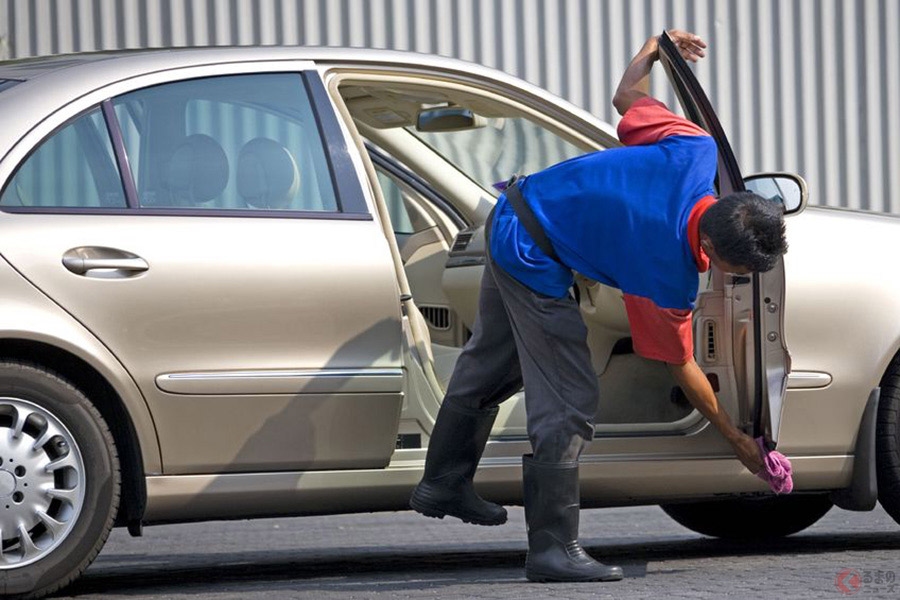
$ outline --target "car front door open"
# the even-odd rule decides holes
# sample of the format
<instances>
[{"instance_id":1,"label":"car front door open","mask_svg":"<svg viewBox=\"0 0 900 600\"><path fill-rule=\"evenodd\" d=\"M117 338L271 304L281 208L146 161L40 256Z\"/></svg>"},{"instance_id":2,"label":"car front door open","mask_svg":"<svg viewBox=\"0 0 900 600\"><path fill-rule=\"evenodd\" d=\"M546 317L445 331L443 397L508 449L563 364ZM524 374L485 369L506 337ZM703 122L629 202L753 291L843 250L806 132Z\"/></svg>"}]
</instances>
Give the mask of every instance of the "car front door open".
<instances>
[{"instance_id":1,"label":"car front door open","mask_svg":"<svg viewBox=\"0 0 900 600\"><path fill-rule=\"evenodd\" d=\"M790 366L790 357L783 337L785 276L783 260L779 259L772 271L744 276L735 276L713 272L714 285L722 285L726 289L732 323L729 348L725 348L731 359L736 381L740 406L740 424L754 436L763 436L770 449L777 444L783 403ZM709 132L717 142L719 163L717 178L717 189L720 196L744 190L745 186L737 162L719 121L704 91L666 32L660 36L659 55L684 109L686 116ZM701 338L695 345L702 351L708 340Z\"/></svg>"}]
</instances>

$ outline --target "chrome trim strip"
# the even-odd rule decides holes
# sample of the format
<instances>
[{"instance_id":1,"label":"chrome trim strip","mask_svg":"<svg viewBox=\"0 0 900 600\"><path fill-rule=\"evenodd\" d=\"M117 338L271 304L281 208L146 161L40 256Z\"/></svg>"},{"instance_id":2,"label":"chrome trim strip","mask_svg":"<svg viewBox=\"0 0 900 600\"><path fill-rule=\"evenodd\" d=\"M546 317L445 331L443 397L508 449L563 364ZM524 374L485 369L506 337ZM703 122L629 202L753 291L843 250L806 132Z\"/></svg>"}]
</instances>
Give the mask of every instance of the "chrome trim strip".
<instances>
[{"instance_id":1,"label":"chrome trim strip","mask_svg":"<svg viewBox=\"0 0 900 600\"><path fill-rule=\"evenodd\" d=\"M259 371L249 370L245 371L184 373L174 373L159 376L171 379L209 379L232 378L249 378L253 379L261 378L308 377L339 377L358 376L362 375L379 377L386 376L402 376L402 369L339 369L317 370L285 370Z\"/></svg>"},{"instance_id":2,"label":"chrome trim strip","mask_svg":"<svg viewBox=\"0 0 900 600\"><path fill-rule=\"evenodd\" d=\"M341 393L397 393L401 391L404 377L402 368L373 368L369 369L263 370L181 373L171 373L158 375L155 382L161 390L176 394L203 395L233 395Z\"/></svg>"},{"instance_id":3,"label":"chrome trim strip","mask_svg":"<svg viewBox=\"0 0 900 600\"><path fill-rule=\"evenodd\" d=\"M810 389L827 387L832 381L832 377L829 373L806 371L794 371L789 374L787 386L788 389Z\"/></svg>"}]
</instances>

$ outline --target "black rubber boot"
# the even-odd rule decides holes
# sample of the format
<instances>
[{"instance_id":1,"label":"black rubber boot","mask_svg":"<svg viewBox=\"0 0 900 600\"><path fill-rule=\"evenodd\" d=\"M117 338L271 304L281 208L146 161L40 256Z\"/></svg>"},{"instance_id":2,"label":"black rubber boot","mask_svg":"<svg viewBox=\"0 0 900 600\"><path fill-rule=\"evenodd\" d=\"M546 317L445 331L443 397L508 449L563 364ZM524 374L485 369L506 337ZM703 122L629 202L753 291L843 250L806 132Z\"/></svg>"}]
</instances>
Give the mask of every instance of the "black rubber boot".
<instances>
[{"instance_id":1,"label":"black rubber boot","mask_svg":"<svg viewBox=\"0 0 900 600\"><path fill-rule=\"evenodd\" d=\"M468 523L483 525L500 525L507 521L507 511L501 506L484 500L474 491L473 478L497 414L496 408L485 411L466 408L444 403L439 412L428 448L423 479L413 491L410 501L410 507L426 516L440 518L449 515Z\"/></svg>"},{"instance_id":2,"label":"black rubber boot","mask_svg":"<svg viewBox=\"0 0 900 600\"><path fill-rule=\"evenodd\" d=\"M594 560L582 549L577 540L579 523L580 499L577 461L553 463L538 462L530 455L525 455L523 460L524 505L528 532L528 552L526 560L526 576L529 581L544 582L614 581L624 578L621 567L604 565Z\"/></svg>"}]
</instances>

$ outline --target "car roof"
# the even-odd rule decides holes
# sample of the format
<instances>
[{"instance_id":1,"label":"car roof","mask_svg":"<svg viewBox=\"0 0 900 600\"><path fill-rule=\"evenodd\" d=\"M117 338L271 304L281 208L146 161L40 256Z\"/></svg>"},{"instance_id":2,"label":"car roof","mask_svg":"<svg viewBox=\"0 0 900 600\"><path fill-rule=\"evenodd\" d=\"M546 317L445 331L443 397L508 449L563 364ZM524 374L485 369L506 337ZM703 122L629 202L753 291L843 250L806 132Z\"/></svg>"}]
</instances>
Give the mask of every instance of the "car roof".
<instances>
[{"instance_id":1,"label":"car roof","mask_svg":"<svg viewBox=\"0 0 900 600\"><path fill-rule=\"evenodd\" d=\"M72 66L85 64L111 57L107 53L97 52L95 53L84 53L80 54L43 56L4 61L0 62L0 79L8 79L22 81L26 81L47 73Z\"/></svg>"},{"instance_id":2,"label":"car roof","mask_svg":"<svg viewBox=\"0 0 900 600\"><path fill-rule=\"evenodd\" d=\"M26 81L67 70L69 75L79 74L83 71L118 72L122 75L147 72L154 64L163 69L253 61L285 60L323 62L349 61L357 63L412 64L435 67L484 70L499 73L484 66L458 59L407 51L360 48L350 48L303 46L233 46L227 47L161 48L93 52L61 55L53 55L0 62L0 79L10 79Z\"/></svg>"}]
</instances>

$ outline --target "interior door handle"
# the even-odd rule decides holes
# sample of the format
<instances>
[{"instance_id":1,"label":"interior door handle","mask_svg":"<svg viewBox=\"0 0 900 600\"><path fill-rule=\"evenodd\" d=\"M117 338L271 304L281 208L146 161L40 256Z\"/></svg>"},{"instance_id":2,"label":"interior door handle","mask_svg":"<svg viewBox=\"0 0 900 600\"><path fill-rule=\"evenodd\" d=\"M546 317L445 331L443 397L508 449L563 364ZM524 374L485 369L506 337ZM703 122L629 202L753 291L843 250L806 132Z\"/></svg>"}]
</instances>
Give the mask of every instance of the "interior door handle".
<instances>
[{"instance_id":1,"label":"interior door handle","mask_svg":"<svg viewBox=\"0 0 900 600\"><path fill-rule=\"evenodd\" d=\"M76 275L99 278L122 278L134 276L149 270L149 265L146 260L132 253L118 249L102 247L81 247L71 249L62 256L62 263L65 268Z\"/></svg>"}]
</instances>

